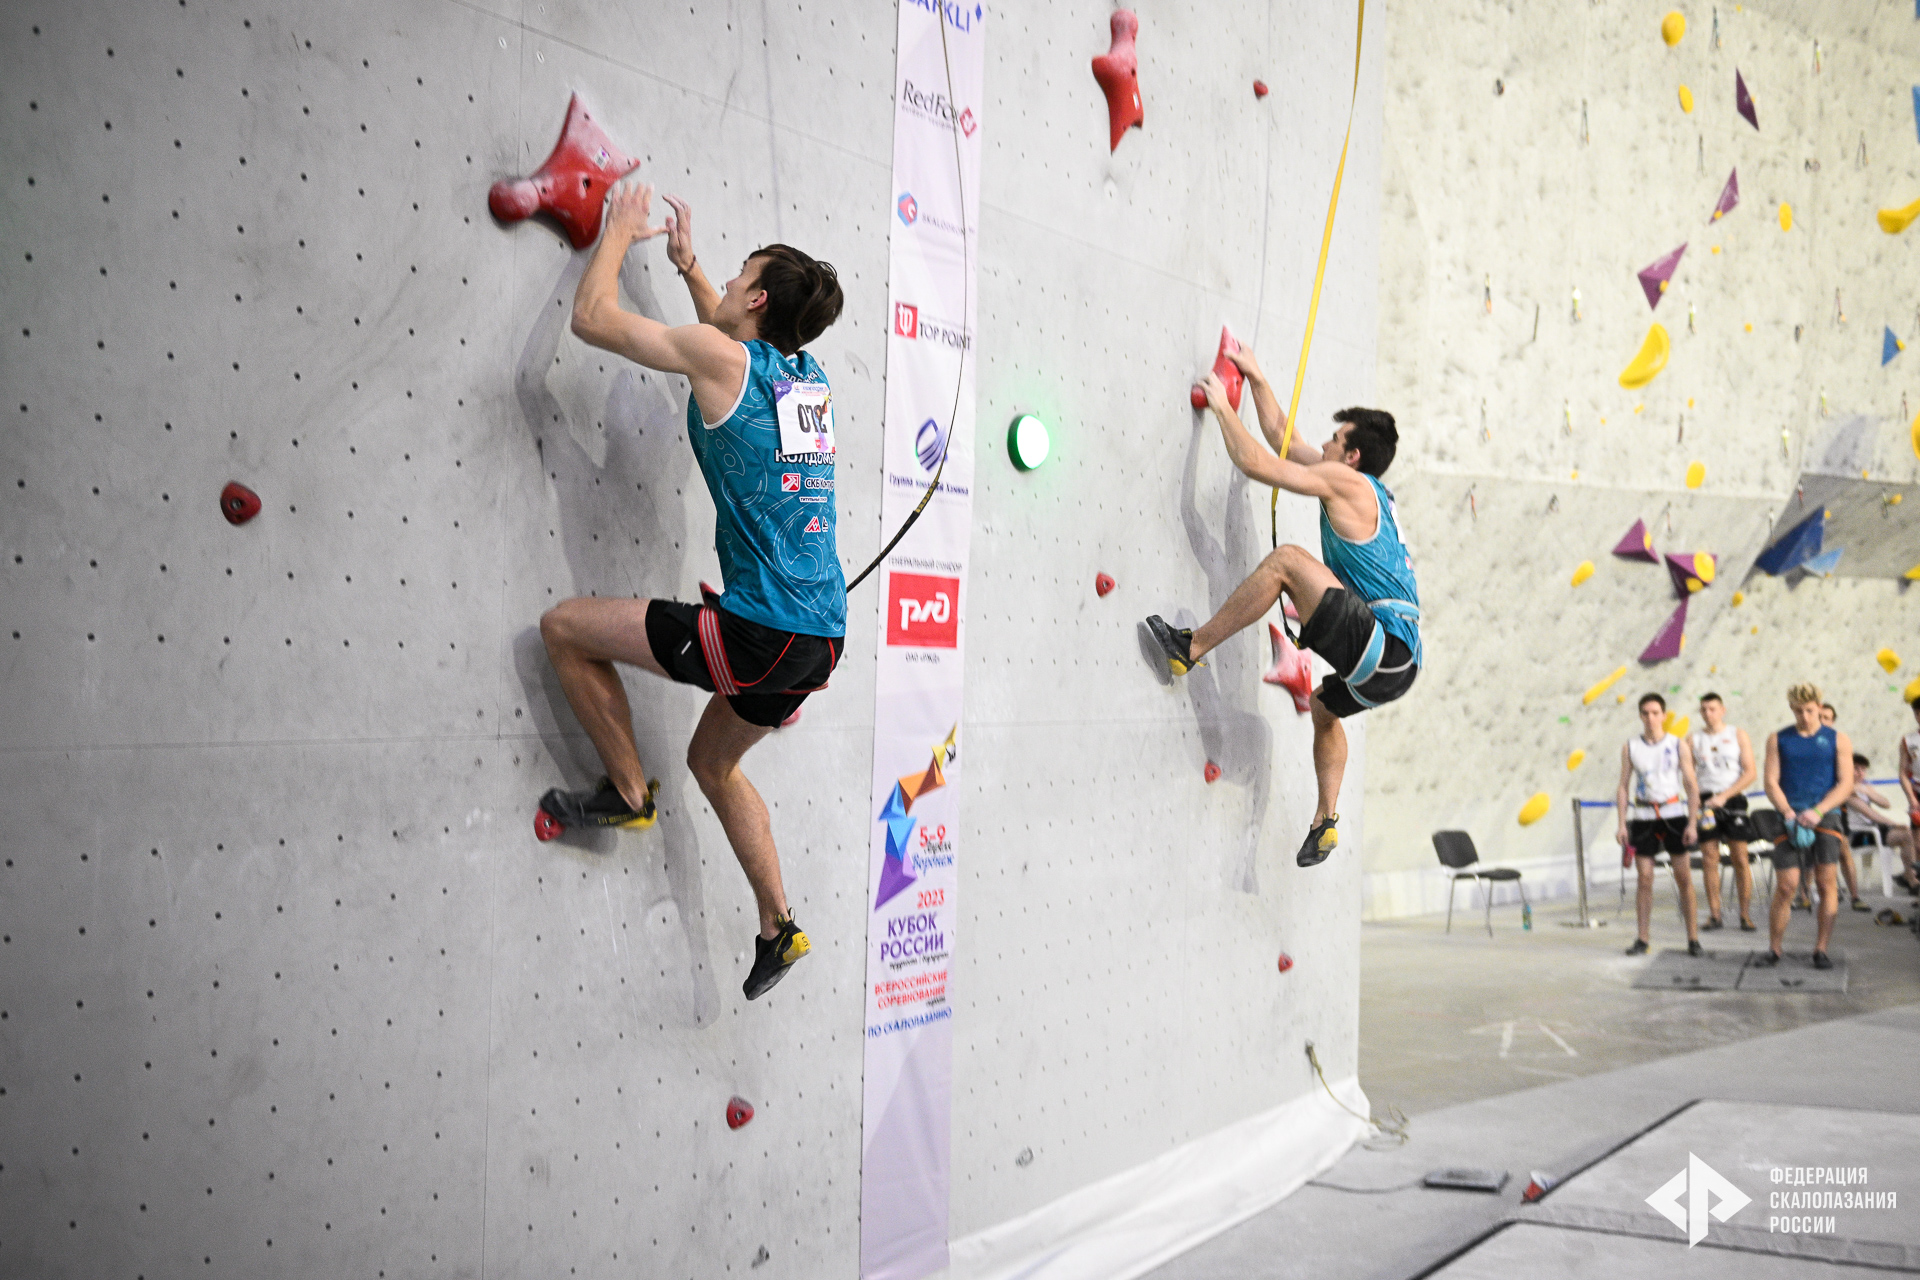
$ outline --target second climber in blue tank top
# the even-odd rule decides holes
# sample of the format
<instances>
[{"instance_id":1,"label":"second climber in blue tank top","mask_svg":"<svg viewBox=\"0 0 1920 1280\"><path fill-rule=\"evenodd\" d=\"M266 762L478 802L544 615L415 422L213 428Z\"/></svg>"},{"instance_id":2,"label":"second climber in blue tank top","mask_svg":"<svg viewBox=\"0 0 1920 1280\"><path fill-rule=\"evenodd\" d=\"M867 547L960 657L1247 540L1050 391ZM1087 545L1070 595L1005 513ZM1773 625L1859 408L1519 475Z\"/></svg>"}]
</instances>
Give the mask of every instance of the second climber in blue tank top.
<instances>
[{"instance_id":1,"label":"second climber in blue tank top","mask_svg":"<svg viewBox=\"0 0 1920 1280\"><path fill-rule=\"evenodd\" d=\"M1404 696L1423 662L1418 594L1409 552L1399 528L1392 495L1378 477L1390 466L1397 447L1397 429L1390 413L1353 407L1335 413L1333 435L1318 450L1296 436L1286 458L1280 456L1287 418L1250 350L1230 355L1246 378L1269 449L1255 442L1230 403L1220 379L1210 372L1200 384L1221 427L1228 454L1236 467L1254 481L1319 500L1322 555L1289 543L1270 553L1209 621L1194 630L1174 629L1156 614L1144 622L1178 677L1230 636L1257 622L1284 596L1292 600L1301 622L1299 642L1333 667L1310 700L1318 807L1295 860L1302 868L1323 862L1338 844L1338 798L1348 752L1342 719Z\"/></svg>"},{"instance_id":2,"label":"second climber in blue tank top","mask_svg":"<svg viewBox=\"0 0 1920 1280\"><path fill-rule=\"evenodd\" d=\"M743 992L750 1001L772 987L811 946L788 907L766 804L738 766L746 751L797 712L808 694L824 687L844 647L846 591L836 546L835 445L832 393L826 374L805 347L839 317L844 299L833 267L779 243L753 251L721 292L705 278L692 247L690 210L671 196L674 213L661 228L649 225L650 187L625 183L610 194L601 242L577 289L571 328L581 339L653 369L686 376L690 384L686 433L716 508L715 545L724 591L703 588L703 603L586 597L563 601L540 620L547 652L570 705L598 751L607 775L593 791L549 791L541 802L543 839L567 826L645 827L654 821L653 789L639 761L628 703L615 663L630 664L713 693L688 748L688 766L712 806L753 888L761 927ZM618 306L618 271L630 246L664 233L668 257L688 286L699 323L675 328Z\"/></svg>"}]
</instances>

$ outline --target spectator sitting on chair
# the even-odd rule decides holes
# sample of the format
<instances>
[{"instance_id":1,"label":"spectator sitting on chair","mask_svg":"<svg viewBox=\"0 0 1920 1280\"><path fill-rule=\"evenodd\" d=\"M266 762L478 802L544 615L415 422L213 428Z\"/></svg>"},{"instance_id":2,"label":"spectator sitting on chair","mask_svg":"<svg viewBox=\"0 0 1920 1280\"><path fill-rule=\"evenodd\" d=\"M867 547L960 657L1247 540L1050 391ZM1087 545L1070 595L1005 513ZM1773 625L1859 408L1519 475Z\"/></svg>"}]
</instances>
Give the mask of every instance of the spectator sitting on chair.
<instances>
[{"instance_id":1,"label":"spectator sitting on chair","mask_svg":"<svg viewBox=\"0 0 1920 1280\"><path fill-rule=\"evenodd\" d=\"M1725 704L1718 693L1708 692L1699 700L1704 727L1691 735L1687 744L1693 757L1702 798L1699 830L1703 875L1708 907L1706 930L1723 928L1718 853L1724 841L1733 865L1741 931L1756 931L1750 912L1752 882L1748 846L1750 836L1745 791L1758 777L1750 740L1744 729L1725 724Z\"/></svg>"},{"instance_id":2,"label":"spectator sitting on chair","mask_svg":"<svg viewBox=\"0 0 1920 1280\"><path fill-rule=\"evenodd\" d=\"M1844 733L1820 724L1820 693L1816 685L1801 682L1787 691L1795 723L1768 736L1765 757L1765 790L1786 825L1786 835L1772 851L1777 880L1771 905L1769 952L1754 963L1771 966L1779 962L1793 897L1805 871L1817 878L1820 895L1814 968L1832 968L1827 949L1838 907L1837 870L1843 840L1831 815L1853 791L1851 744Z\"/></svg>"},{"instance_id":3,"label":"spectator sitting on chair","mask_svg":"<svg viewBox=\"0 0 1920 1280\"><path fill-rule=\"evenodd\" d=\"M1908 839L1903 851L1906 874L1901 883L1909 892L1920 894L1920 867L1916 867L1916 857L1920 857L1920 695L1910 701L1917 728L1905 735L1900 744L1898 779L1909 810Z\"/></svg>"},{"instance_id":4,"label":"spectator sitting on chair","mask_svg":"<svg viewBox=\"0 0 1920 1280\"><path fill-rule=\"evenodd\" d=\"M1912 833L1910 829L1894 826L1890 821L1895 815L1892 805L1884 795L1865 780L1870 761L1865 755L1855 753L1853 757L1855 788L1843 807L1849 833L1849 843L1856 848L1873 847L1874 833L1866 824L1877 829L1880 846L1897 851L1903 863L1903 877L1895 878L1903 885L1912 868ZM1853 899L1856 910L1871 910L1857 896Z\"/></svg>"},{"instance_id":5,"label":"spectator sitting on chair","mask_svg":"<svg viewBox=\"0 0 1920 1280\"><path fill-rule=\"evenodd\" d=\"M1699 795L1691 753L1683 741L1664 732L1665 703L1660 694L1648 692L1637 704L1643 731L1623 747L1616 803L1618 818L1617 840L1626 856L1635 859L1637 875L1636 907L1638 938L1625 954L1638 956L1648 951L1657 854L1668 853L1686 925L1689 955L1701 954L1688 848L1695 843Z\"/></svg>"}]
</instances>

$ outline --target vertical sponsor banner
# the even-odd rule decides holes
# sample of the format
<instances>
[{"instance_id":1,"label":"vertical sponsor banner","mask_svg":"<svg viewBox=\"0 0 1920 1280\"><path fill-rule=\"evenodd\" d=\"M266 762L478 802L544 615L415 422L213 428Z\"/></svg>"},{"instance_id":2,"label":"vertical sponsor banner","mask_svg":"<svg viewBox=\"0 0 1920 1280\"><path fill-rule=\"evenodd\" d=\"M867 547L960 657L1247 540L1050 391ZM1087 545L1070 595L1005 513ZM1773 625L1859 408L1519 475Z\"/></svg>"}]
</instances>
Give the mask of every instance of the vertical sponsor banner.
<instances>
[{"instance_id":1,"label":"vertical sponsor banner","mask_svg":"<svg viewBox=\"0 0 1920 1280\"><path fill-rule=\"evenodd\" d=\"M882 514L883 538L901 525L939 471L939 488L913 529L882 565L870 837L868 950L864 1069L861 1274L867 1280L915 1280L948 1266L952 1033L948 978L956 941L957 786L965 749L961 727L964 595L970 534L975 420L975 274L984 14L973 0L899 0L890 231L890 304Z\"/></svg>"}]
</instances>

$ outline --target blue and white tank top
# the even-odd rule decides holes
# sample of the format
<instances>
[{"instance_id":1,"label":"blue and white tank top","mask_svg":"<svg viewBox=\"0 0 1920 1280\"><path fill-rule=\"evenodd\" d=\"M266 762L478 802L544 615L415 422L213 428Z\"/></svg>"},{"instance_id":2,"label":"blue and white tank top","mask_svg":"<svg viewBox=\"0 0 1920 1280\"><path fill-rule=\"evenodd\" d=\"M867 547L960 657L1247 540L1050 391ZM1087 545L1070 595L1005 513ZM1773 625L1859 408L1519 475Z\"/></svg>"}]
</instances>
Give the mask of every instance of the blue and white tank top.
<instances>
[{"instance_id":1,"label":"blue and white tank top","mask_svg":"<svg viewBox=\"0 0 1920 1280\"><path fill-rule=\"evenodd\" d=\"M1416 581L1409 551L1399 529L1392 494L1377 477L1365 475L1375 492L1378 515L1376 533L1365 542L1351 542L1335 532L1323 502L1320 512L1322 560L1344 586L1372 607L1383 629L1408 645L1415 665L1423 665L1423 651L1418 623L1420 615Z\"/></svg>"},{"instance_id":2,"label":"blue and white tank top","mask_svg":"<svg viewBox=\"0 0 1920 1280\"><path fill-rule=\"evenodd\" d=\"M1796 812L1816 807L1837 783L1837 738L1834 728L1824 726L1812 735L1802 736L1794 725L1779 730L1775 738L1778 756L1780 788Z\"/></svg>"},{"instance_id":3,"label":"blue and white tank top","mask_svg":"<svg viewBox=\"0 0 1920 1280\"><path fill-rule=\"evenodd\" d=\"M845 634L846 590L836 544L835 462L830 391L825 373L807 351L788 358L763 340L743 344L750 360L737 401L719 422L706 424L695 396L688 396L688 438L716 507L715 545L725 589L721 604L729 613L778 630L834 638Z\"/></svg>"}]
</instances>

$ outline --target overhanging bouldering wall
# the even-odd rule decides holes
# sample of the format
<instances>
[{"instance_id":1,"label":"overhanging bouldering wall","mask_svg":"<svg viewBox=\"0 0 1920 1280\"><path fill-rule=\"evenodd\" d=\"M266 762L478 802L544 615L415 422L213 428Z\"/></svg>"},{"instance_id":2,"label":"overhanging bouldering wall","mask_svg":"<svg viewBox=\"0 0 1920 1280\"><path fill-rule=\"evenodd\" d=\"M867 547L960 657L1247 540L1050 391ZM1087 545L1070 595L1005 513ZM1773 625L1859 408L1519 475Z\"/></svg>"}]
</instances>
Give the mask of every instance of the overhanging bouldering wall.
<instances>
[{"instance_id":1,"label":"overhanging bouldering wall","mask_svg":"<svg viewBox=\"0 0 1920 1280\"><path fill-rule=\"evenodd\" d=\"M1920 242L1912 228L1890 235L1878 213L1920 200L1920 144L1913 103L1920 30L1910 7L1763 3L1679 6L1685 35L1669 46L1661 26L1675 5L1610 1L1553 10L1454 0L1437 6L1388 8L1381 279L1382 401L1403 418L1401 495L1424 579L1430 668L1407 698L1375 717L1369 775L1368 911L1378 917L1444 909L1446 890L1429 837L1435 829L1466 828L1488 860L1524 868L1534 891L1571 889L1571 797L1610 798L1637 696L1655 690L1697 721L1697 697L1718 690L1757 744L1788 719L1783 690L1800 679L1819 683L1882 778L1912 717L1899 698L1916 668L1885 672L1874 657L1920 626L1920 599L1896 573L1854 578L1849 565L1920 562L1907 516L1920 476L1912 430L1920 399L1913 349L1884 358L1889 327L1910 349L1920 328ZM1835 574L1750 575L1748 568L1788 515L1839 474L1867 495L1856 539ZM1660 555L1712 551L1721 571L1687 602L1684 650L1668 660L1639 661L1679 603L1666 571L1609 554L1636 519L1645 522ZM1666 365L1641 386L1623 386L1630 362L1656 323L1668 336ZM1602 863L1617 855L1610 827L1592 826L1588 850ZM1549 814L1525 828L1516 817L1534 792L1550 795ZM1589 705L1582 693L1622 665L1628 674ZM1737 80L1746 87L1756 125L1741 114ZM1582 561L1597 572L1574 586Z\"/></svg>"},{"instance_id":2,"label":"overhanging bouldering wall","mask_svg":"<svg viewBox=\"0 0 1920 1280\"><path fill-rule=\"evenodd\" d=\"M769 998L740 999L755 913L731 851L680 761L703 697L638 675L628 681L643 758L664 782L654 831L536 843L531 806L548 785L589 783L596 765L548 670L535 624L571 594L690 597L714 572L711 507L684 443L685 386L580 345L566 321L583 260L548 223L495 224L487 189L538 167L575 92L643 177L691 201L702 262L722 280L751 247L784 239L838 265L847 314L815 347L838 392L842 560L855 569L877 550L885 333L892 18L857 10L629 14L572 5L291 5L253 15L192 2L168 7L18 5L5 19L0 363L8 389L0 827L0 1271L23 1274L581 1274L851 1276L859 1271L861 1001L875 594L856 595L834 686L747 760L772 809L791 896L816 950ZM1060 1245L1032 1222L1070 1220L1081 1244L1148 1198L1125 1174L1223 1142L1246 1181L1165 1238L1195 1239L1312 1174L1358 1131L1319 1089L1306 1041L1347 1103L1365 1109L1354 1080L1365 727L1354 732L1342 856L1309 873L1291 865L1314 800L1306 726L1284 691L1261 684L1266 637L1249 631L1178 688L1159 684L1138 648L1141 615L1207 615L1267 548L1265 497L1237 478L1186 393L1227 323L1285 380L1299 341L1352 72L1352 14L1248 5L1238 19L1142 10L1138 47L1145 120L1114 146L1087 60L1109 46L1105 10L989 15L978 357L981 413L966 712L953 1130L956 1268L976 1274ZM1311 440L1338 406L1373 401L1380 52L1370 45L1301 422ZM657 245L622 274L627 305L677 323L693 313ZM1047 419L1054 456L1019 474L996 433L1019 410ZM220 496L233 480L259 495L259 514L230 526ZM1285 503L1281 536L1313 542L1312 509Z\"/></svg>"}]
</instances>

